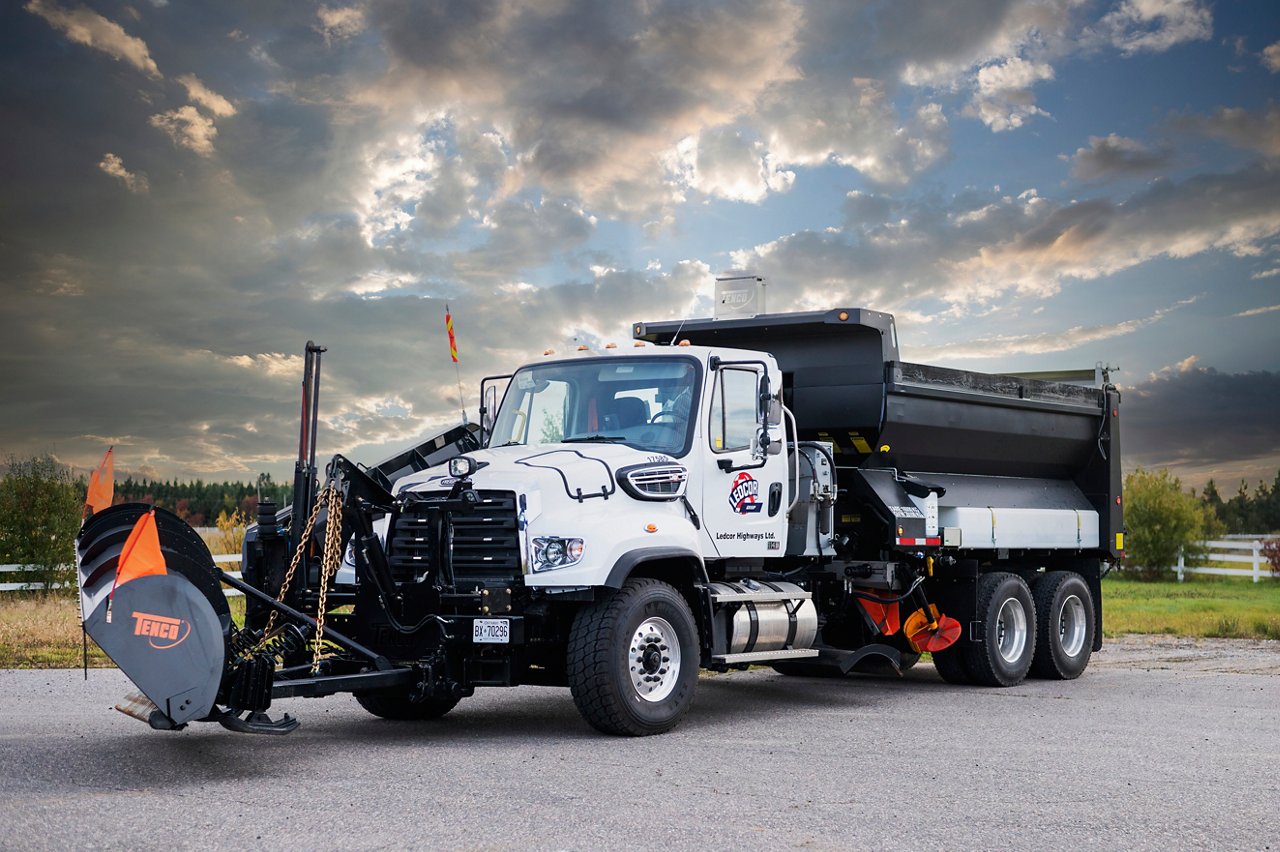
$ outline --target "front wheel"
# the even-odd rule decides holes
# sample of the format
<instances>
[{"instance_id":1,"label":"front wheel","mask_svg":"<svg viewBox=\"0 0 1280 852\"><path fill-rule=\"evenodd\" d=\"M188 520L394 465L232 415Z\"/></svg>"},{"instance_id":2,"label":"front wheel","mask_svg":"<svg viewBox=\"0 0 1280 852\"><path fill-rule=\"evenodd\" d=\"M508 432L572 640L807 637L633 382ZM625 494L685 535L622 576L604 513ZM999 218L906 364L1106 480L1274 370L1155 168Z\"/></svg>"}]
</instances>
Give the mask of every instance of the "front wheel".
<instances>
[{"instance_id":1,"label":"front wheel","mask_svg":"<svg viewBox=\"0 0 1280 852\"><path fill-rule=\"evenodd\" d=\"M570 634L568 650L568 682L580 715L593 727L605 733L641 737L666 732L678 723L692 702L699 664L698 632L688 604L675 588L658 580L634 577L610 597L578 612Z\"/></svg>"},{"instance_id":2,"label":"front wheel","mask_svg":"<svg viewBox=\"0 0 1280 852\"><path fill-rule=\"evenodd\" d=\"M361 707L370 713L384 719L403 721L414 721L441 718L458 704L460 699L452 697L430 698L417 702L411 701L407 689L389 689L355 693L354 696Z\"/></svg>"},{"instance_id":3,"label":"front wheel","mask_svg":"<svg viewBox=\"0 0 1280 852\"><path fill-rule=\"evenodd\" d=\"M1012 573L999 572L983 575L977 583L976 608L977 617L982 620L982 640L977 643L968 643L963 650L964 668L974 683L991 686L1012 686L1024 681L1032 662L1036 638L1036 613L1029 588L1022 578Z\"/></svg>"},{"instance_id":4,"label":"front wheel","mask_svg":"<svg viewBox=\"0 0 1280 852\"><path fill-rule=\"evenodd\" d=\"M1036 580L1032 589L1040 623L1037 638L1035 655L1030 672L1033 677L1065 680L1079 677L1087 666L1092 652L1095 630L1095 614L1093 600L1088 585L1080 575L1065 571L1048 572Z\"/></svg>"}]
</instances>

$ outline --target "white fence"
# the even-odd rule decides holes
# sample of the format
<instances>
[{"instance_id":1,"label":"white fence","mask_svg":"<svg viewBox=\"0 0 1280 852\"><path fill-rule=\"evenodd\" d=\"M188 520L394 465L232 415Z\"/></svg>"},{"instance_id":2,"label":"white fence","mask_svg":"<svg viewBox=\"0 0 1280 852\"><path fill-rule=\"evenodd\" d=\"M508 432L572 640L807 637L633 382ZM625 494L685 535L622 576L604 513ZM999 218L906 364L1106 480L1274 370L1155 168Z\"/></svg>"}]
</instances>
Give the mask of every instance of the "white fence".
<instances>
[{"instance_id":1,"label":"white fence","mask_svg":"<svg viewBox=\"0 0 1280 852\"><path fill-rule=\"evenodd\" d=\"M1261 552L1264 539L1259 537L1252 537L1202 542L1209 552L1198 561L1242 563L1251 566L1247 568L1204 566L1190 566L1186 564L1185 554L1180 553L1176 568L1178 581L1183 581L1187 573L1252 577L1254 583L1258 583L1265 574L1270 574L1270 566L1265 556Z\"/></svg>"},{"instance_id":2,"label":"white fence","mask_svg":"<svg viewBox=\"0 0 1280 852\"><path fill-rule=\"evenodd\" d=\"M19 582L0 583L0 593L19 591L35 591L42 590L46 587L44 583L34 582L27 583ZM39 570L33 566L26 566L10 564L0 565L0 574L21 574L27 572ZM213 555L214 562L223 565L231 563L239 564L241 560L241 555ZM235 589L227 588L223 590L227 597L241 596L243 593ZM239 570L225 572L239 580L242 576ZM59 588L68 584L54 583L51 588Z\"/></svg>"}]
</instances>

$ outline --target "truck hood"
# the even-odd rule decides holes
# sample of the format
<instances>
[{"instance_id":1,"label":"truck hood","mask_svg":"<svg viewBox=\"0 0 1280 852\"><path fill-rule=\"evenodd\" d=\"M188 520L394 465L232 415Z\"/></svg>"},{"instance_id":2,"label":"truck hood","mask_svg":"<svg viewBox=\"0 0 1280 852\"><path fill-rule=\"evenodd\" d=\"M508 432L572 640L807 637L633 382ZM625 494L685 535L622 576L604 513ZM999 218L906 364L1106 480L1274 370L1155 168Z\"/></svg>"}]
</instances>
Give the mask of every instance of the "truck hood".
<instances>
[{"instance_id":1,"label":"truck hood","mask_svg":"<svg viewBox=\"0 0 1280 852\"><path fill-rule=\"evenodd\" d=\"M476 451L466 454L483 466L470 478L475 488L485 490L511 490L524 493L562 489L572 499L583 499L604 494L612 496L618 488L614 473L620 468L649 462L676 463L676 459L669 455L638 450L621 444L597 443L575 443L503 447ZM450 488L456 481L443 466L408 475L395 483L394 490L397 494L407 490L432 491Z\"/></svg>"}]
</instances>

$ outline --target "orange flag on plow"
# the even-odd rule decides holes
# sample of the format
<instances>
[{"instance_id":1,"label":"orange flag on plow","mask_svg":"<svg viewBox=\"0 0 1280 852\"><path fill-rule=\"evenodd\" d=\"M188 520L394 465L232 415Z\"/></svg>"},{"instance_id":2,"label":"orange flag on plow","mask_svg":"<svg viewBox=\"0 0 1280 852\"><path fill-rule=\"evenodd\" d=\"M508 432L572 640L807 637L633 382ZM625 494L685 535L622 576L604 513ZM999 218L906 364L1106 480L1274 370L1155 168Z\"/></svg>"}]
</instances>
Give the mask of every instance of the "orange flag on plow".
<instances>
[{"instance_id":1,"label":"orange flag on plow","mask_svg":"<svg viewBox=\"0 0 1280 852\"><path fill-rule=\"evenodd\" d=\"M106 453L99 467L91 473L87 494L84 514L95 513L110 507L113 501L114 485L113 458L113 446Z\"/></svg>"},{"instance_id":2,"label":"orange flag on plow","mask_svg":"<svg viewBox=\"0 0 1280 852\"><path fill-rule=\"evenodd\" d=\"M123 547L118 559L116 576L110 593L106 619L109 624L111 620L111 607L117 587L143 576L167 574L167 567L160 544L154 508L138 520Z\"/></svg>"},{"instance_id":3,"label":"orange flag on plow","mask_svg":"<svg viewBox=\"0 0 1280 852\"><path fill-rule=\"evenodd\" d=\"M155 516L155 509L140 518L123 546L118 563L116 583L117 586L142 576L157 574L162 575L167 573L167 567L161 548Z\"/></svg>"}]
</instances>

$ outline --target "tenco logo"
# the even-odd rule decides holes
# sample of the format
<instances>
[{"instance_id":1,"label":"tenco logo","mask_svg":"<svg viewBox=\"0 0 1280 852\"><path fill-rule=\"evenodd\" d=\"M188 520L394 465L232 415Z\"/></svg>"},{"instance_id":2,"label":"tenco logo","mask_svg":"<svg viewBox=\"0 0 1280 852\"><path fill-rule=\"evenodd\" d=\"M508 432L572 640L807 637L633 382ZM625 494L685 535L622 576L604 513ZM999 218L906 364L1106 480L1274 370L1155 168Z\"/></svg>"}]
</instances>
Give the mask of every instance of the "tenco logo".
<instances>
[{"instance_id":1,"label":"tenco logo","mask_svg":"<svg viewBox=\"0 0 1280 852\"><path fill-rule=\"evenodd\" d=\"M190 634L190 624L177 618L156 615L134 611L131 616L135 619L134 635L147 637L149 645L153 648L162 650L174 647L182 643Z\"/></svg>"},{"instance_id":2,"label":"tenco logo","mask_svg":"<svg viewBox=\"0 0 1280 852\"><path fill-rule=\"evenodd\" d=\"M735 479L729 495L729 502L734 511L742 515L760 512L763 506L758 500L759 490L759 483L748 472L740 472Z\"/></svg>"}]
</instances>

